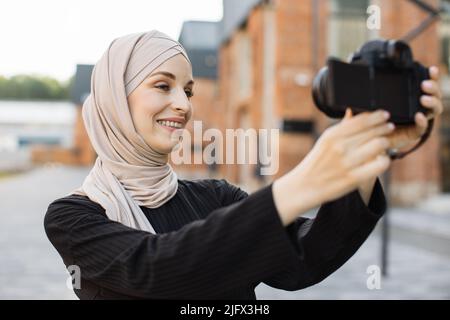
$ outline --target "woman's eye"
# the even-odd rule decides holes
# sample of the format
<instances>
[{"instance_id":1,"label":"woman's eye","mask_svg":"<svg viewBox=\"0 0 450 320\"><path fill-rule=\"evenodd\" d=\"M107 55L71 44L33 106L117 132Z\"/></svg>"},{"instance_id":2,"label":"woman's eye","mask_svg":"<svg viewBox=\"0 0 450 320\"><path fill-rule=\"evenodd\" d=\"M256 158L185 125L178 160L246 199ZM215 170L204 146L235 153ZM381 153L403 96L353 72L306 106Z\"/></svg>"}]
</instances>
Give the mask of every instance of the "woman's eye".
<instances>
[{"instance_id":1,"label":"woman's eye","mask_svg":"<svg viewBox=\"0 0 450 320\"><path fill-rule=\"evenodd\" d=\"M164 91L168 91L170 90L170 86L168 85L162 84L164 85L159 85L155 86L155 87ZM189 99L190 98L194 95L192 91L190 90L185 90L186 95Z\"/></svg>"},{"instance_id":2,"label":"woman's eye","mask_svg":"<svg viewBox=\"0 0 450 320\"><path fill-rule=\"evenodd\" d=\"M190 98L194 95L192 91L188 90L185 91L187 97Z\"/></svg>"},{"instance_id":3,"label":"woman's eye","mask_svg":"<svg viewBox=\"0 0 450 320\"><path fill-rule=\"evenodd\" d=\"M171 88L167 85L158 85L155 87L163 90L166 91L170 89Z\"/></svg>"}]
</instances>

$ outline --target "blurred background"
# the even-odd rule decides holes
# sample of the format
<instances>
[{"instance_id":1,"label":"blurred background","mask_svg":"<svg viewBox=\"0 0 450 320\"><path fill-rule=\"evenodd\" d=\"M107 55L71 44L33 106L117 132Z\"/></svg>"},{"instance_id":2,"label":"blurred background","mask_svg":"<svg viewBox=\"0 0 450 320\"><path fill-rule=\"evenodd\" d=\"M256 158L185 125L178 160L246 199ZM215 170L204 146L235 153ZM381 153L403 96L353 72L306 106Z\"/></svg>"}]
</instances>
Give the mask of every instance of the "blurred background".
<instances>
[{"instance_id":1,"label":"blurred background","mask_svg":"<svg viewBox=\"0 0 450 320\"><path fill-rule=\"evenodd\" d=\"M202 120L204 130L209 128L280 129L279 172L274 176L259 176L259 165L181 165L174 168L182 178L224 178L251 192L287 172L302 160L323 130L333 122L316 109L311 98L311 82L330 55L345 59L366 41L380 37L395 39L403 37L428 17L427 5L439 11L440 19L422 31L410 42L415 58L425 65L439 65L445 108L429 140L417 152L395 163L383 182L390 204L389 211L366 242L349 262L319 285L296 292L288 292L261 285L256 289L258 299L450 299L450 2L443 0L223 0L109 1L3 0L0 16L0 299L77 299L66 286L67 273L61 259L46 237L43 226L43 218L49 203L78 187L88 173L96 157L87 137L81 117L81 107L90 90L90 79L93 66L113 39L126 34L157 29L180 41L191 58L196 85L193 100L196 120ZM368 289L369 266L376 266L383 274L380 288ZM366 24L372 13L367 10L371 4L379 7L380 29L370 30ZM191 147L194 153L203 151L206 142L193 140Z\"/></svg>"}]
</instances>

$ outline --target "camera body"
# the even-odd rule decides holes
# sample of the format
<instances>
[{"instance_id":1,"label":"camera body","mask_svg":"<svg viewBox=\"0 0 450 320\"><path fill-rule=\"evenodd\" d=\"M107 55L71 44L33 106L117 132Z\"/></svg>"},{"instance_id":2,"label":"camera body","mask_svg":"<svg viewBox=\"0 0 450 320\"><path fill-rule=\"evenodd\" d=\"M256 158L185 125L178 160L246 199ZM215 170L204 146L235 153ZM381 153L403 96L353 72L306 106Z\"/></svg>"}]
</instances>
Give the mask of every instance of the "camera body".
<instances>
[{"instance_id":1,"label":"camera body","mask_svg":"<svg viewBox=\"0 0 450 320\"><path fill-rule=\"evenodd\" d=\"M393 40L374 40L366 43L356 52L352 55L350 64L335 58L329 58L326 66L319 71L314 80L312 89L313 99L317 107L324 113L333 118L342 118L347 107L351 108L354 114L381 109L389 111L391 115L390 121L396 124L413 124L416 112L427 113L427 109L421 106L420 97L423 93L420 86L422 81L430 78L428 69L419 63L413 60L412 52L409 46L405 42Z\"/></svg>"}]
</instances>

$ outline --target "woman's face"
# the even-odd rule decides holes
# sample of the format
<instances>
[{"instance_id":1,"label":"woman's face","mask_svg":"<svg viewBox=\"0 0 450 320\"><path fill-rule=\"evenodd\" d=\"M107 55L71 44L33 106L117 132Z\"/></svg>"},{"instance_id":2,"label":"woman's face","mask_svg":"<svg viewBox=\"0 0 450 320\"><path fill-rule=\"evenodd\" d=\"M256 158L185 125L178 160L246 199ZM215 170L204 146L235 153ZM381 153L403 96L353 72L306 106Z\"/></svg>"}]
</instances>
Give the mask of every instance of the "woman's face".
<instances>
[{"instance_id":1,"label":"woman's face","mask_svg":"<svg viewBox=\"0 0 450 320\"><path fill-rule=\"evenodd\" d=\"M163 63L150 74L128 97L128 103L131 115L136 131L140 134L147 144L160 153L169 154L179 140L171 138L174 130L184 129L192 114L192 105L190 99L193 94L193 80L191 67L189 63L182 54L177 54Z\"/></svg>"}]
</instances>

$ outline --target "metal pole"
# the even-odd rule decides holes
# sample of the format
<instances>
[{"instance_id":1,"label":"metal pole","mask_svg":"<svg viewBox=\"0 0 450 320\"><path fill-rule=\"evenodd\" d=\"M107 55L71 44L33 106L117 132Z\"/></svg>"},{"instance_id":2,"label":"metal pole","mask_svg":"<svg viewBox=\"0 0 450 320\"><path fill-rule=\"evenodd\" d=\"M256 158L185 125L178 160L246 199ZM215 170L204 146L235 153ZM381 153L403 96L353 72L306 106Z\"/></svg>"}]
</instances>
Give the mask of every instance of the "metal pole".
<instances>
[{"instance_id":1,"label":"metal pole","mask_svg":"<svg viewBox=\"0 0 450 320\"><path fill-rule=\"evenodd\" d=\"M429 16L425 20L421 22L421 24L409 32L404 36L401 39L406 42L410 42L411 41L424 31L435 22L440 19L440 13L444 12L446 9L442 4L442 7L437 9L429 5L421 0L408 0L413 4L419 7L420 9L429 13Z\"/></svg>"},{"instance_id":2,"label":"metal pole","mask_svg":"<svg viewBox=\"0 0 450 320\"><path fill-rule=\"evenodd\" d=\"M381 229L381 270L383 278L388 276L388 262L390 233L390 227L389 222L391 195L390 189L391 181L391 170L388 170L384 175L384 179L385 183L384 187L387 201L387 209L383 218ZM441 8L437 9L429 5L422 0L410 0L408 1L416 5L421 9L429 13L429 16L417 27L412 30L402 38L404 41L409 42L423 32L433 23L437 21L440 17L439 13L449 10L450 5L448 3L444 3Z\"/></svg>"},{"instance_id":3,"label":"metal pole","mask_svg":"<svg viewBox=\"0 0 450 320\"><path fill-rule=\"evenodd\" d=\"M319 69L319 44L320 38L319 40L320 35L319 30L320 27L319 14L320 7L319 0L311 0L312 10L312 33L311 40L312 54L312 61L313 71L316 73Z\"/></svg>"},{"instance_id":4,"label":"metal pole","mask_svg":"<svg viewBox=\"0 0 450 320\"><path fill-rule=\"evenodd\" d=\"M390 195L391 173L390 169L384 173L384 182L385 195L387 203L387 209L384 215L382 222L381 233L382 233L381 238L381 272L383 277L388 277L388 263L389 247L390 233L389 235L390 227L389 223L390 207Z\"/></svg>"}]
</instances>

